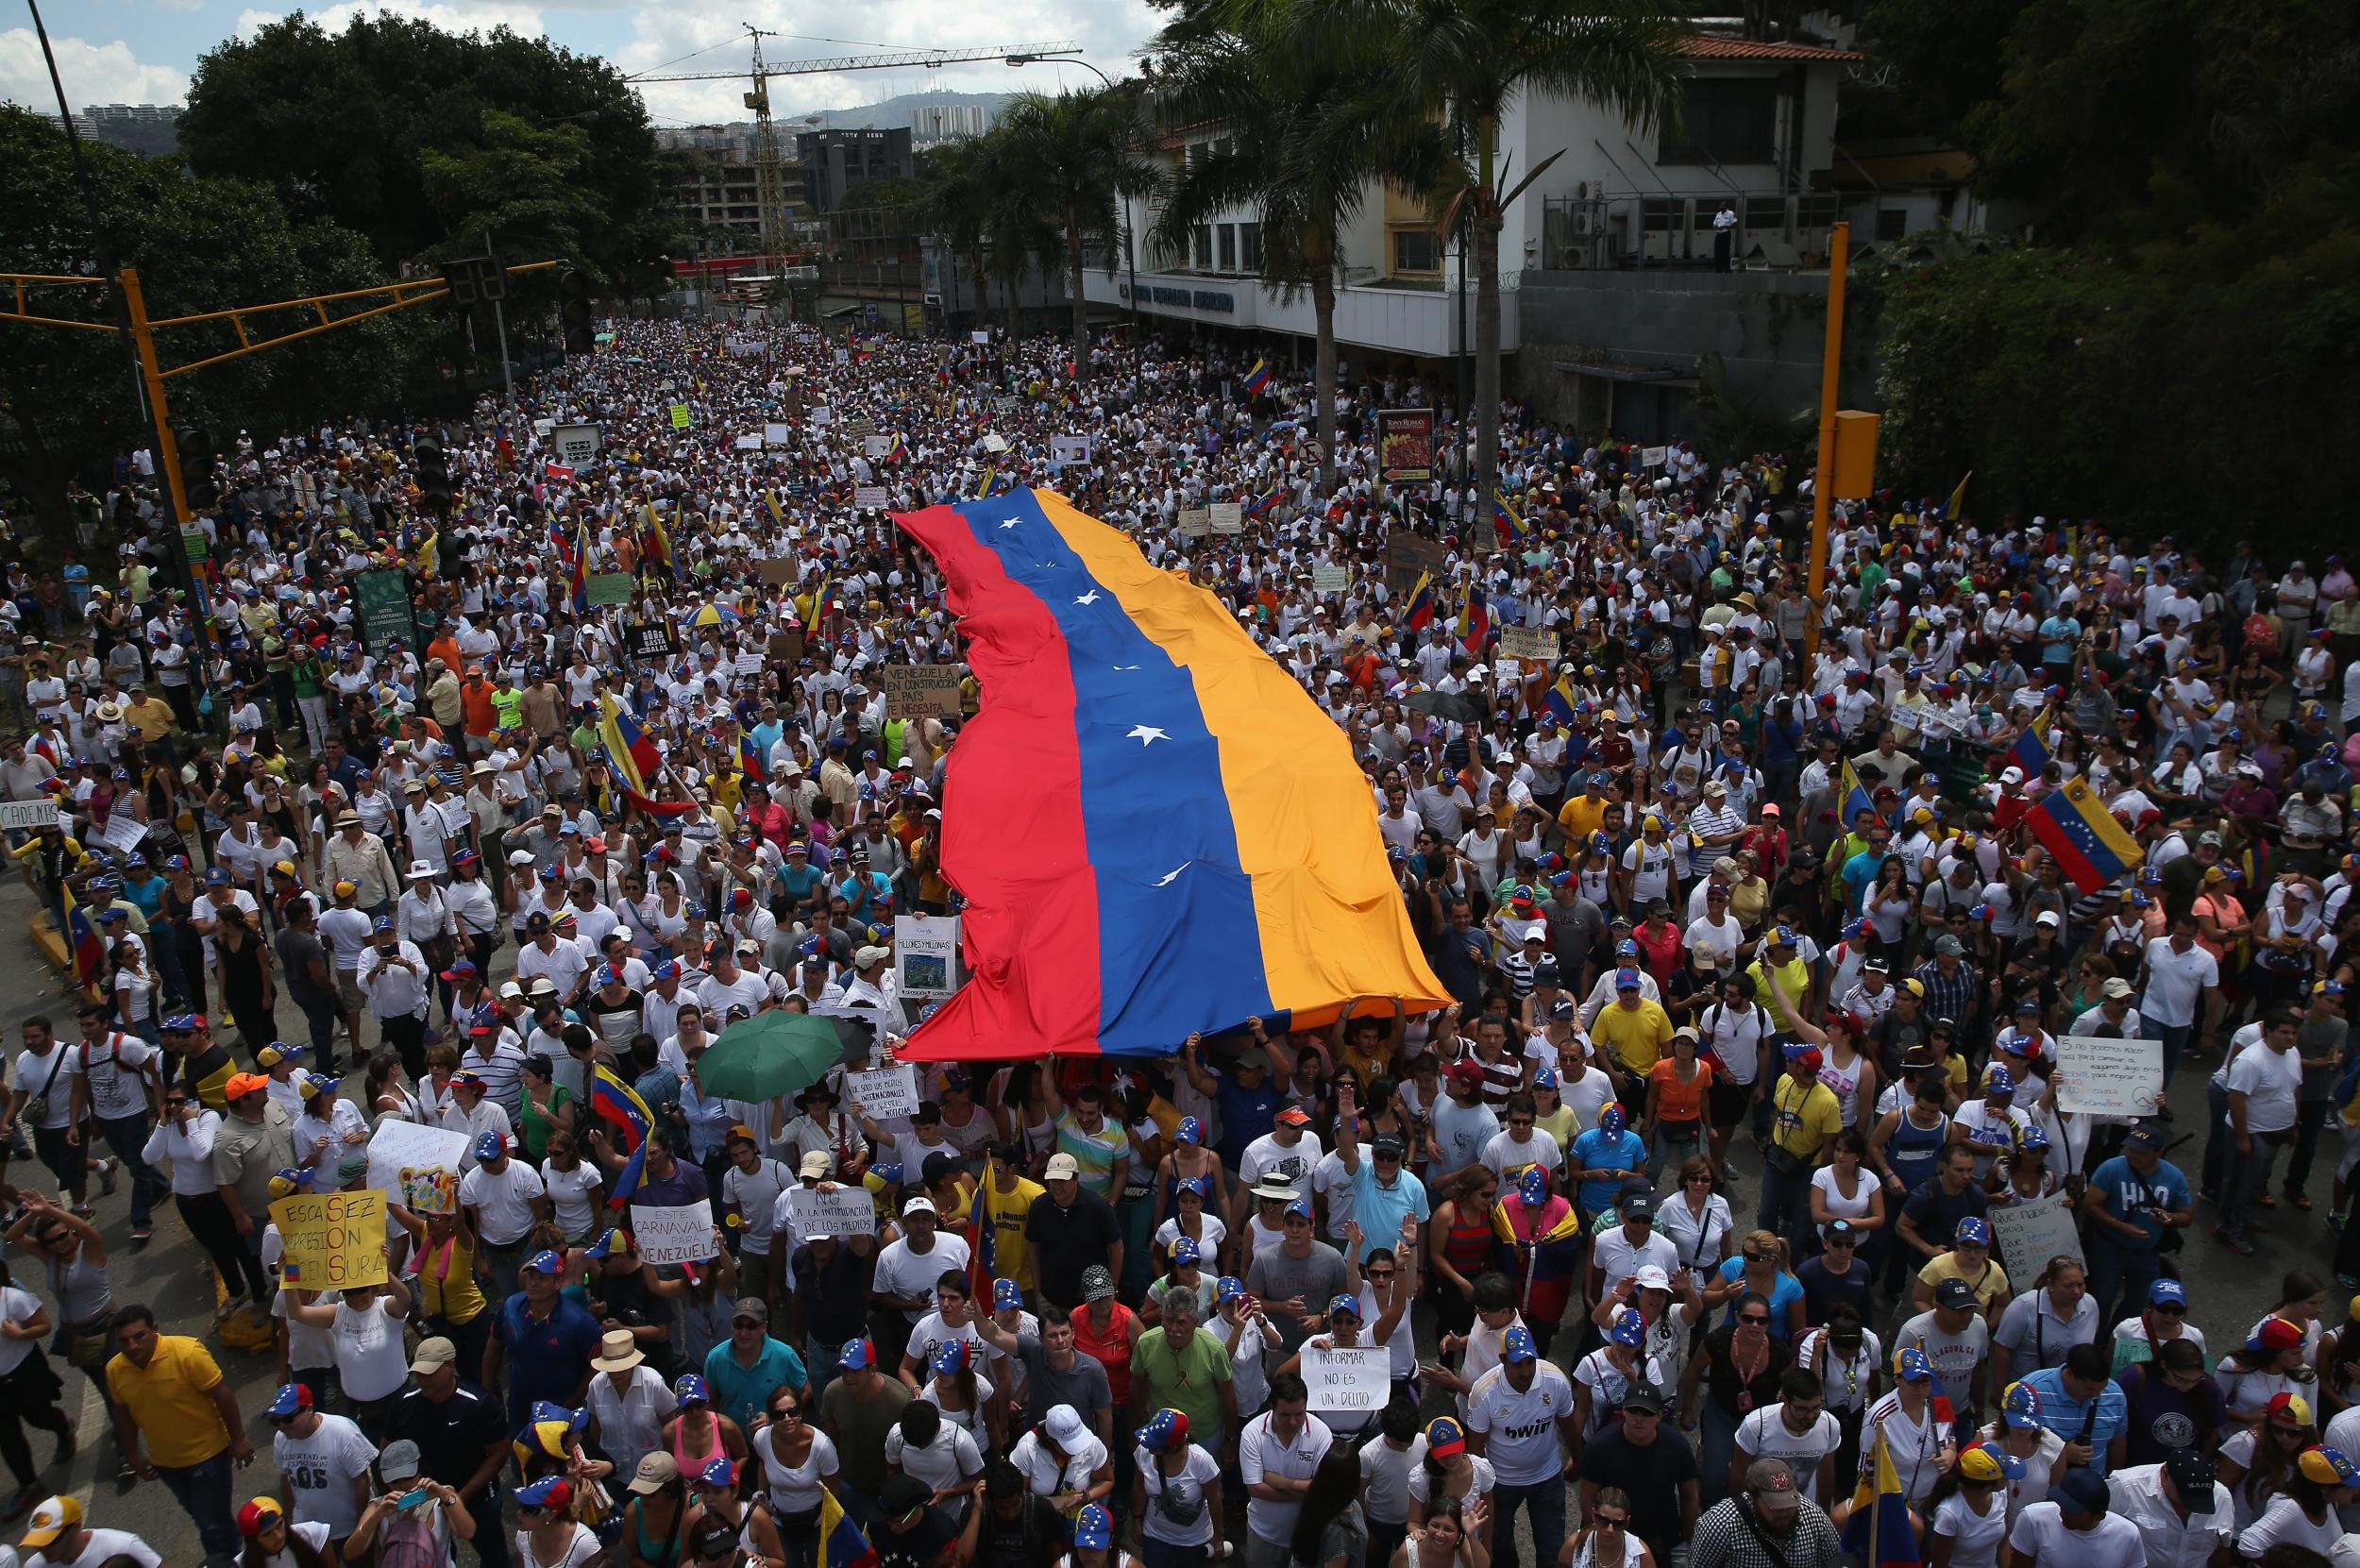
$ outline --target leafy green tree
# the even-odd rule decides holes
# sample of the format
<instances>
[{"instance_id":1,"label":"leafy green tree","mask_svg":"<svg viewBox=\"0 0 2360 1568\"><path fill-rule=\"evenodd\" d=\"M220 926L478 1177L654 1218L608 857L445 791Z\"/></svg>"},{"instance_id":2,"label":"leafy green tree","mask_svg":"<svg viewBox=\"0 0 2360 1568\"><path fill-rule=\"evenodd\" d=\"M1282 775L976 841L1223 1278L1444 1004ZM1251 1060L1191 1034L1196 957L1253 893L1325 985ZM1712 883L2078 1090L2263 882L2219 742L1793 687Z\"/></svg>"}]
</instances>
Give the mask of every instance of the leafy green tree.
<instances>
[{"instance_id":1,"label":"leafy green tree","mask_svg":"<svg viewBox=\"0 0 2360 1568\"><path fill-rule=\"evenodd\" d=\"M99 225L116 257L139 272L150 317L161 318L367 287L386 279L363 237L328 221L292 223L269 189L231 180L188 177L178 162L88 145ZM0 469L47 518L58 520L64 480L96 471L115 449L149 442L123 341L112 334L25 325L0 325L0 422L12 439L0 440ZM350 409L355 386L396 396L429 356L434 308L423 306L175 378L167 386L173 422L265 430L314 418L323 408ZM73 170L67 140L55 123L12 106L0 106L0 270L55 275L93 274L99 250ZM225 323L161 329L159 349L169 366L237 348L234 329ZM103 322L113 315L110 290L40 290L34 301L39 312ZM294 312L254 319L257 336L309 325L309 317Z\"/></svg>"},{"instance_id":2,"label":"leafy green tree","mask_svg":"<svg viewBox=\"0 0 2360 1568\"><path fill-rule=\"evenodd\" d=\"M577 124L541 129L515 116L496 110L484 111L478 143L453 155L430 146L420 154L426 195L449 229L451 238L425 252L428 260L441 261L481 252L487 233L496 237L503 260L512 262L586 255L589 235L605 225L607 215L597 195L577 177L591 155L587 133Z\"/></svg>"},{"instance_id":3,"label":"leafy green tree","mask_svg":"<svg viewBox=\"0 0 2360 1568\"><path fill-rule=\"evenodd\" d=\"M449 211L429 188L429 153L462 161L502 153L557 158L563 147L522 138L503 124L513 120L535 134L577 134L585 140L581 155L564 157L565 177L605 220L578 227L579 258L602 278L639 287L663 275L663 255L680 232L673 194L679 161L661 152L638 93L609 62L507 30L454 35L417 20L384 14L354 17L336 34L297 13L217 46L199 60L182 126L183 152L194 172L266 183L297 221L328 217L367 236L384 268L439 254L456 236ZM565 214L547 211L531 215L544 224Z\"/></svg>"},{"instance_id":4,"label":"leafy green tree","mask_svg":"<svg viewBox=\"0 0 2360 1568\"><path fill-rule=\"evenodd\" d=\"M1075 379L1086 379L1088 372L1087 306L1083 290L1086 247L1095 243L1113 248L1121 238L1118 194L1145 189L1152 176L1134 149L1139 125L1129 92L1104 89L1083 93L1067 92L1054 98L1037 93L1020 94L994 127L1003 137L1001 145L1015 169L1027 172L1024 183L1060 234L1063 266L1071 306Z\"/></svg>"}]
</instances>

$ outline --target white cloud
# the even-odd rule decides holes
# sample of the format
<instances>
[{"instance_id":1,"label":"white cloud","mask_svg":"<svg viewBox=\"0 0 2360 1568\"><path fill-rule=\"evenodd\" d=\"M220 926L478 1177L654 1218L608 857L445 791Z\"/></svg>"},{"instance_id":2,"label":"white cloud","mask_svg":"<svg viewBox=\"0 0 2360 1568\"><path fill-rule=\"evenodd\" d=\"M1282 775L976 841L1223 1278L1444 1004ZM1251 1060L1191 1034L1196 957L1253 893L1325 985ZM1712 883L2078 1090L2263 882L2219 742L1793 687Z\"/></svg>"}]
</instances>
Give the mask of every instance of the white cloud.
<instances>
[{"instance_id":1,"label":"white cloud","mask_svg":"<svg viewBox=\"0 0 2360 1568\"><path fill-rule=\"evenodd\" d=\"M1066 43L1080 45L1084 58L1119 79L1131 66L1133 54L1155 32L1158 19L1144 0L998 0L987 6L947 7L938 0L679 0L638 9L633 41L612 53L619 69L656 74L748 70L751 59L740 21L790 35L764 40L765 58L771 62L929 49L951 51ZM1096 76L1074 66L1013 69L994 59L931 70L920 67L773 78L773 110L783 121L819 110L847 108L919 91L1006 92L1098 85ZM659 124L725 122L749 118L741 101L748 80L743 75L717 81L646 85L641 91Z\"/></svg>"},{"instance_id":2,"label":"white cloud","mask_svg":"<svg viewBox=\"0 0 2360 1568\"><path fill-rule=\"evenodd\" d=\"M539 6L496 0L338 0L332 4L304 9L307 17L329 34L341 33L353 17L385 14L423 20L440 29L452 33L487 32L503 25L525 36L538 36L546 30L543 10ZM250 8L240 14L235 30L240 38L251 38L266 25L281 20L288 11Z\"/></svg>"},{"instance_id":3,"label":"white cloud","mask_svg":"<svg viewBox=\"0 0 2360 1568\"><path fill-rule=\"evenodd\" d=\"M79 38L52 35L51 41L68 100L77 110L92 104L174 104L186 99L188 77L184 71L139 61L128 44L119 41L95 44ZM43 112L55 113L56 98L35 32L22 27L0 31L0 98Z\"/></svg>"}]
</instances>

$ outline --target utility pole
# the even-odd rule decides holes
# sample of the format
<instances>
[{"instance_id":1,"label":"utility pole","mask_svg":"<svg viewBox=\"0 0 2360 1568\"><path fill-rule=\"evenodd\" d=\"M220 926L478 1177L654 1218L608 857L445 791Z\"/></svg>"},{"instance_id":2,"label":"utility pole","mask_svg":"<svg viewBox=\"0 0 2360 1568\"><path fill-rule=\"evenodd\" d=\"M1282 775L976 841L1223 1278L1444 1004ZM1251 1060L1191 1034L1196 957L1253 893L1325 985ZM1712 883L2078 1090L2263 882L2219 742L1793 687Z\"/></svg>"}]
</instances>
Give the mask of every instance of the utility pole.
<instances>
[{"instance_id":1,"label":"utility pole","mask_svg":"<svg viewBox=\"0 0 2360 1568\"><path fill-rule=\"evenodd\" d=\"M505 330L504 311L504 288L494 298L496 329L500 358L504 403L513 409L514 404L508 342ZM494 245L492 229L486 228L485 233L486 253L497 263L497 255Z\"/></svg>"},{"instance_id":2,"label":"utility pole","mask_svg":"<svg viewBox=\"0 0 2360 1568\"><path fill-rule=\"evenodd\" d=\"M1808 582L1811 612L1806 630L1806 653L1816 652L1828 572L1831 506L1835 486L1838 386L1843 338L1846 264L1848 257L1848 222L1834 223L1829 237L1829 272L1822 369L1817 456L1814 467Z\"/></svg>"}]
</instances>

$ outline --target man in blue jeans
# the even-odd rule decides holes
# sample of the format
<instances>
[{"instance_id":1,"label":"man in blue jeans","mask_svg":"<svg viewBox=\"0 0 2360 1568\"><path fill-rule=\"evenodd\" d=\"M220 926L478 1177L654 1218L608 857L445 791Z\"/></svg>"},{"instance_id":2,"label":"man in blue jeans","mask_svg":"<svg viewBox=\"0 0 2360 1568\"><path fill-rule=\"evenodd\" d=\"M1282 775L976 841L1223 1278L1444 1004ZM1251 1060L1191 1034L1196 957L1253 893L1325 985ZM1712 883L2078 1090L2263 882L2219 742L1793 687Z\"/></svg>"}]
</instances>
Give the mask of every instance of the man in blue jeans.
<instances>
[{"instance_id":1,"label":"man in blue jeans","mask_svg":"<svg viewBox=\"0 0 2360 1568\"><path fill-rule=\"evenodd\" d=\"M124 1462L143 1479L160 1479L194 1520L210 1563L233 1561L243 1545L231 1508L231 1467L248 1465L255 1455L237 1403L205 1344L191 1337L160 1335L151 1308L134 1304L118 1310L111 1323L119 1353L109 1360L105 1375L114 1413L117 1442Z\"/></svg>"},{"instance_id":2,"label":"man in blue jeans","mask_svg":"<svg viewBox=\"0 0 2360 1568\"><path fill-rule=\"evenodd\" d=\"M143 1247L151 1238L153 1203L168 1189L165 1181L145 1163L143 1154L155 1116L160 1113L160 1082L164 1058L160 1050L141 1037L115 1030L112 1006L92 1003L80 1009L81 1039L71 1077L72 1130L91 1119L130 1179L130 1224L134 1248Z\"/></svg>"},{"instance_id":3,"label":"man in blue jeans","mask_svg":"<svg viewBox=\"0 0 2360 1568\"><path fill-rule=\"evenodd\" d=\"M2138 1124L2127 1134L2121 1153L2101 1163L2092 1175L2080 1206L2088 1224L2089 1286L2108 1323L2137 1309L2160 1273L2160 1243L2166 1231L2193 1223L2192 1197L2184 1174L2161 1155L2166 1140L2160 1128Z\"/></svg>"},{"instance_id":4,"label":"man in blue jeans","mask_svg":"<svg viewBox=\"0 0 2360 1568\"><path fill-rule=\"evenodd\" d=\"M1493 1472L1492 1560L1495 1568L1517 1568L1515 1517L1520 1509L1528 1510L1535 1547L1544 1560L1565 1537L1566 1479L1577 1467L1582 1446L1569 1378L1555 1364L1539 1357L1533 1335L1520 1324L1505 1332L1498 1365L1483 1374L1467 1395L1466 1433L1469 1451L1491 1461Z\"/></svg>"}]
</instances>

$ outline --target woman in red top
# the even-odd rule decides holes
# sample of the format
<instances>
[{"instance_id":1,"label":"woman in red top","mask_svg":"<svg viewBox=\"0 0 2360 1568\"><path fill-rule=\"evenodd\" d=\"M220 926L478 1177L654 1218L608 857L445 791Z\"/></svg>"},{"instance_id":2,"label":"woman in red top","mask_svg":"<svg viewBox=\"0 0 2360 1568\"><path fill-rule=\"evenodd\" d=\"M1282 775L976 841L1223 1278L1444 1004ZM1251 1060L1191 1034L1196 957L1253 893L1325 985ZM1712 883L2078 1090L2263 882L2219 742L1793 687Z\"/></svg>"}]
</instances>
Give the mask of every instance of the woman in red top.
<instances>
[{"instance_id":1,"label":"woman in red top","mask_svg":"<svg viewBox=\"0 0 2360 1568\"><path fill-rule=\"evenodd\" d=\"M1118 1409L1127 1407L1130 1392L1132 1354L1141 1327L1135 1314L1116 1299L1116 1286L1109 1270L1094 1264L1084 1271L1081 1281L1084 1305L1070 1319L1076 1350L1099 1360L1106 1371L1112 1401Z\"/></svg>"},{"instance_id":2,"label":"woman in red top","mask_svg":"<svg viewBox=\"0 0 2360 1568\"><path fill-rule=\"evenodd\" d=\"M1684 955L1684 934L1680 925L1671 919L1668 903L1660 898L1649 902L1645 919L1633 931L1632 936L1640 948L1645 967L1660 986L1668 986L1672 973Z\"/></svg>"}]
</instances>

